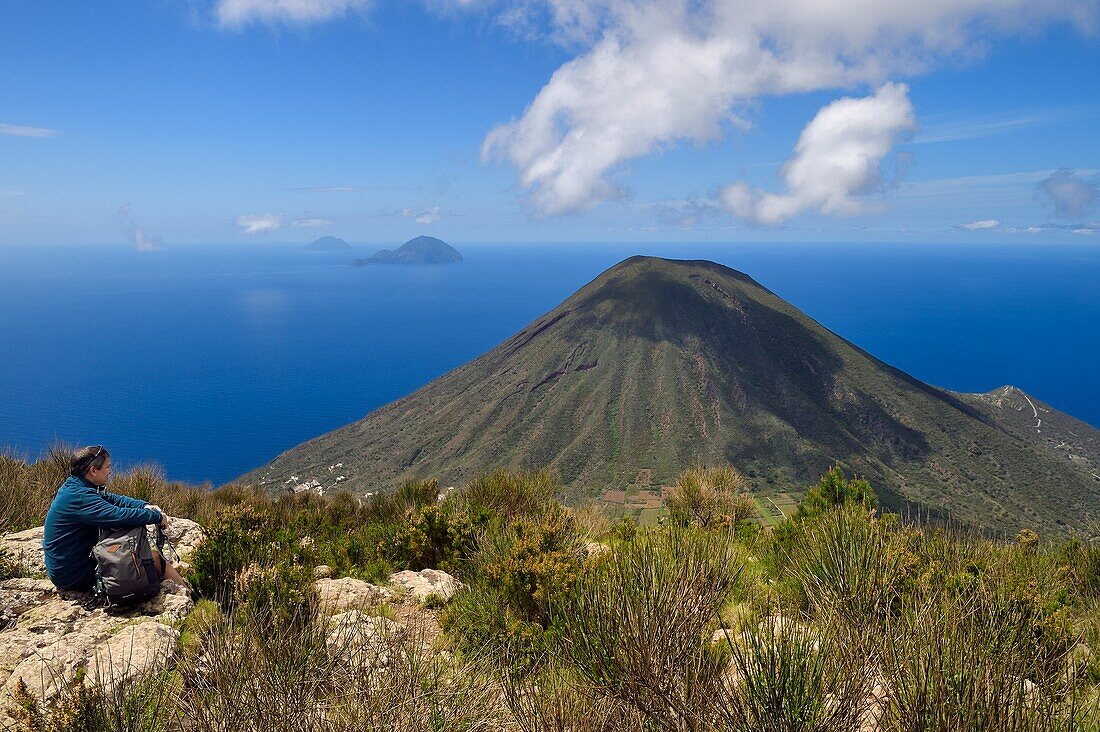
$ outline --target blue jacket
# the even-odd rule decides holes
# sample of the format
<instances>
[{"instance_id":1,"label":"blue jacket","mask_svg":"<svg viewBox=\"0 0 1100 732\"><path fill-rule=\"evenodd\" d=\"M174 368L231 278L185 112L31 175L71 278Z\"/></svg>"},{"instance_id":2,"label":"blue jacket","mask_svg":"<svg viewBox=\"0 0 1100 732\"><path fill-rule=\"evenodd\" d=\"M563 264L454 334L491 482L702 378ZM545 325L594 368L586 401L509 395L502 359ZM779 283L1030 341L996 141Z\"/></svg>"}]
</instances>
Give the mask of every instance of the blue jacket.
<instances>
[{"instance_id":1,"label":"blue jacket","mask_svg":"<svg viewBox=\"0 0 1100 732\"><path fill-rule=\"evenodd\" d=\"M107 492L81 477L71 476L59 488L48 511L45 523L43 545L48 576L58 588L71 587L85 579L95 568L95 561L89 554L97 541L100 528L115 529L162 523L163 517L159 511L146 509L143 501Z\"/></svg>"}]
</instances>

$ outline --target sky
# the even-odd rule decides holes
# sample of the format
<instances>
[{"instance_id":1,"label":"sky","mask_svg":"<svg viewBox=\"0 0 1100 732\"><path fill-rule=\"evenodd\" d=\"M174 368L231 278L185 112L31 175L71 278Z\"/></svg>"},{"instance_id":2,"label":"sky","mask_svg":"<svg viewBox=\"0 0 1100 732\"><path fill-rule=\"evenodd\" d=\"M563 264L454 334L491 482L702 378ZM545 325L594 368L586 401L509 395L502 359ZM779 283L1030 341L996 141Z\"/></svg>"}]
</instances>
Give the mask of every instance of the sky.
<instances>
[{"instance_id":1,"label":"sky","mask_svg":"<svg viewBox=\"0 0 1100 732\"><path fill-rule=\"evenodd\" d=\"M396 243L423 233L455 242L536 242L637 241L1100 242L1100 0L479 0L159 0L82 3L41 1L0 4L0 245L123 244L145 251L204 243L292 243L332 234L354 243Z\"/></svg>"}]
</instances>

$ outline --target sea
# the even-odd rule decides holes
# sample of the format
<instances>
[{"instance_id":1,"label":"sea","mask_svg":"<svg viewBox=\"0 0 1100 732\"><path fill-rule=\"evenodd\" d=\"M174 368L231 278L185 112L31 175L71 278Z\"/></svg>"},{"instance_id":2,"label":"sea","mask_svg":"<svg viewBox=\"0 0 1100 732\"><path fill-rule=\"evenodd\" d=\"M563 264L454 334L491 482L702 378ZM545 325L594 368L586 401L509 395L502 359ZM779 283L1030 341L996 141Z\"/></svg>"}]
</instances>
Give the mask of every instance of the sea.
<instances>
[{"instance_id":1,"label":"sea","mask_svg":"<svg viewBox=\"0 0 1100 732\"><path fill-rule=\"evenodd\" d=\"M830 329L879 358L931 384L958 391L988 391L1010 383L1084 421L1100 427L1100 245L792 244L465 244L455 244L465 257L459 265L352 267L348 260L373 253L377 246L336 253L305 252L286 245L183 245L140 253L120 246L4 246L0 255L0 448L33 460L54 444L105 444L119 467L156 463L173 480L221 485L307 439L347 424L483 353L519 330L616 262L636 254L716 261L744 272Z\"/></svg>"}]
</instances>

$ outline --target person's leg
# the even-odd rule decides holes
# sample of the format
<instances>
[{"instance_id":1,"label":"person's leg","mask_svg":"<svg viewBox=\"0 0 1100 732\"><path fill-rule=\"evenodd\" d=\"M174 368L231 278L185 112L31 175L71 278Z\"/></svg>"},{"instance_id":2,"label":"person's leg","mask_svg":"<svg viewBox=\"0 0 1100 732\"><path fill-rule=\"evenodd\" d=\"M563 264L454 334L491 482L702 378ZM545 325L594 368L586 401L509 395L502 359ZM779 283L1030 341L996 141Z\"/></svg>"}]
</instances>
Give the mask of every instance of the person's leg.
<instances>
[{"instance_id":1,"label":"person's leg","mask_svg":"<svg viewBox=\"0 0 1100 732\"><path fill-rule=\"evenodd\" d=\"M186 587L190 587L190 584L184 579L170 562L166 561L155 548L152 553L153 561L157 571L162 579L170 580Z\"/></svg>"}]
</instances>

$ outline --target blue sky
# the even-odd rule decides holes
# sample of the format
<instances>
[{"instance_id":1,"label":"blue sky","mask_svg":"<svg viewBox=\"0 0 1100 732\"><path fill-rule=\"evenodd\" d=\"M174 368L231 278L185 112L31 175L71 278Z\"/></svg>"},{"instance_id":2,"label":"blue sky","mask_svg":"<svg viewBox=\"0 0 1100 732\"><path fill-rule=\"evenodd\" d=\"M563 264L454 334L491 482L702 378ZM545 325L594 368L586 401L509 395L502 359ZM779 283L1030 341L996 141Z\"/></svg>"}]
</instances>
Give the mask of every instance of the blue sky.
<instances>
[{"instance_id":1,"label":"blue sky","mask_svg":"<svg viewBox=\"0 0 1100 732\"><path fill-rule=\"evenodd\" d=\"M395 243L425 232L452 241L821 241L1100 242L1100 101L1097 2L929 0L915 13L910 3L790 0L778 12L758 0L243 0L165 2L9 2L0 7L0 245L127 243L148 249L211 242L297 242L332 233L354 242Z\"/></svg>"}]
</instances>

